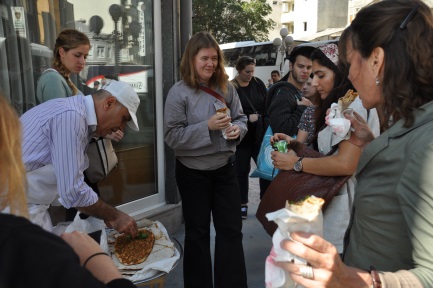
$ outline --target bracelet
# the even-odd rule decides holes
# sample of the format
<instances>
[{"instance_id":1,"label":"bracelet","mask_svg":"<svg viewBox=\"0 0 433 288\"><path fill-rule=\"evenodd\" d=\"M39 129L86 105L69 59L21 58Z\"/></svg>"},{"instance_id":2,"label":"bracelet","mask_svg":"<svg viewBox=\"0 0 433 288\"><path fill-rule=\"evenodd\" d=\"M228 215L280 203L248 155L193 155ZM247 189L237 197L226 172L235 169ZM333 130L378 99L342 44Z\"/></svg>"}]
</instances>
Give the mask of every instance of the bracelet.
<instances>
[{"instance_id":1,"label":"bracelet","mask_svg":"<svg viewBox=\"0 0 433 288\"><path fill-rule=\"evenodd\" d=\"M100 252L93 254L87 258L83 265L83 267L84 269L86 265L89 261L91 259L96 256L101 255L105 255L109 257L109 255L107 253L103 252Z\"/></svg>"},{"instance_id":2,"label":"bracelet","mask_svg":"<svg viewBox=\"0 0 433 288\"><path fill-rule=\"evenodd\" d=\"M373 283L372 288L382 288L382 284L379 276L377 271L374 266L371 265L370 268L370 274L372 278Z\"/></svg>"}]
</instances>

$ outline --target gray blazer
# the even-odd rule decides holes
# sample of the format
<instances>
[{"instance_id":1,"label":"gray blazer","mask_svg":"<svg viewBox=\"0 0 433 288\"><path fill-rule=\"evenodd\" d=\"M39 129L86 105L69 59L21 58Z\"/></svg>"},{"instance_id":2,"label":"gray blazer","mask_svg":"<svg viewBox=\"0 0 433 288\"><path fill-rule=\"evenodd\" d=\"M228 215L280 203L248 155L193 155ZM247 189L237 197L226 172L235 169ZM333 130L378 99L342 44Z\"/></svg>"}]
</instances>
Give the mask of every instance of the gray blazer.
<instances>
[{"instance_id":1,"label":"gray blazer","mask_svg":"<svg viewBox=\"0 0 433 288\"><path fill-rule=\"evenodd\" d=\"M364 150L359 163L356 177L358 181L355 195L353 216L349 234L346 240L348 245L345 253L344 262L349 265L368 270L370 265L374 265L377 270L393 272L400 270L409 270L420 280L424 287L433 287L433 101L415 110L415 123L409 128L403 127L403 120L399 121L369 144Z\"/></svg>"}]
</instances>

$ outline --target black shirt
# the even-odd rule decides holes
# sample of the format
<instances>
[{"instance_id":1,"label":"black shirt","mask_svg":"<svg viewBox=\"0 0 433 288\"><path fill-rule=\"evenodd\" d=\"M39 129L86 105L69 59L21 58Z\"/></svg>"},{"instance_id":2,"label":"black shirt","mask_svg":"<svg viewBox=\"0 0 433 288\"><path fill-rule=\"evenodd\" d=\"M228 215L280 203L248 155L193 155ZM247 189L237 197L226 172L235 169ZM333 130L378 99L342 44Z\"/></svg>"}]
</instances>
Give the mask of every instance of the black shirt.
<instances>
[{"instance_id":1,"label":"black shirt","mask_svg":"<svg viewBox=\"0 0 433 288\"><path fill-rule=\"evenodd\" d=\"M77 288L96 287L123 288L136 287L131 281L124 279L117 279L105 284L98 280L86 269L81 266L79 258L72 248L62 239L56 235L48 232L24 218L12 215L0 213L0 288L26 288L30 287L47 288Z\"/></svg>"}]
</instances>

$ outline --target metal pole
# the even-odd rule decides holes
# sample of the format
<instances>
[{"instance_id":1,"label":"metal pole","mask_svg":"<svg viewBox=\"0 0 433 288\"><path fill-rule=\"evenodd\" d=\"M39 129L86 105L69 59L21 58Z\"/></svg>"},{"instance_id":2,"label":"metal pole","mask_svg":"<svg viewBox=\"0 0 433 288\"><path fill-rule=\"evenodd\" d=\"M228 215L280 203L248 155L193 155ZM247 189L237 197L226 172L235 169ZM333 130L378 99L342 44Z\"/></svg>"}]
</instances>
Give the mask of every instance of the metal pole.
<instances>
[{"instance_id":1,"label":"metal pole","mask_svg":"<svg viewBox=\"0 0 433 288\"><path fill-rule=\"evenodd\" d=\"M285 59L284 61L285 55L285 48L284 39L282 39L282 43L280 47L281 56L282 56L280 67L280 74L281 76L279 77L283 77L284 75L284 65Z\"/></svg>"},{"instance_id":2,"label":"metal pole","mask_svg":"<svg viewBox=\"0 0 433 288\"><path fill-rule=\"evenodd\" d=\"M119 60L120 54L119 56L120 50L119 52L118 34L118 21L114 21L115 25L114 35L115 47L115 73L117 77L119 73Z\"/></svg>"}]
</instances>

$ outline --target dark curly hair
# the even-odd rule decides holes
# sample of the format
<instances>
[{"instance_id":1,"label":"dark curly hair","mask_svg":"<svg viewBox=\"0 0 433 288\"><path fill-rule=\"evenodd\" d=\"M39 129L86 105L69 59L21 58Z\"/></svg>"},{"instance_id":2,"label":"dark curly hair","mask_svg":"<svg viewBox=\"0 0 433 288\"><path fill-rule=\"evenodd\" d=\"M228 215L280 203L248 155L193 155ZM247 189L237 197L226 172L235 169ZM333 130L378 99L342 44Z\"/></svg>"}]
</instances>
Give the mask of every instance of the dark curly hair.
<instances>
[{"instance_id":1,"label":"dark curly hair","mask_svg":"<svg viewBox=\"0 0 433 288\"><path fill-rule=\"evenodd\" d=\"M381 47L384 51L384 64L383 79L380 80L383 97L383 105L377 108L381 122L381 131L386 130L390 123L394 123L400 119L404 119L404 127L413 126L414 120L413 110L433 100L433 17L429 7L419 0L384 0L361 9L352 23L343 33L339 41L340 51L340 62L344 62L347 56L349 45L360 54L362 58L367 59L376 47ZM413 18L407 18L412 11Z\"/></svg>"}]
</instances>

